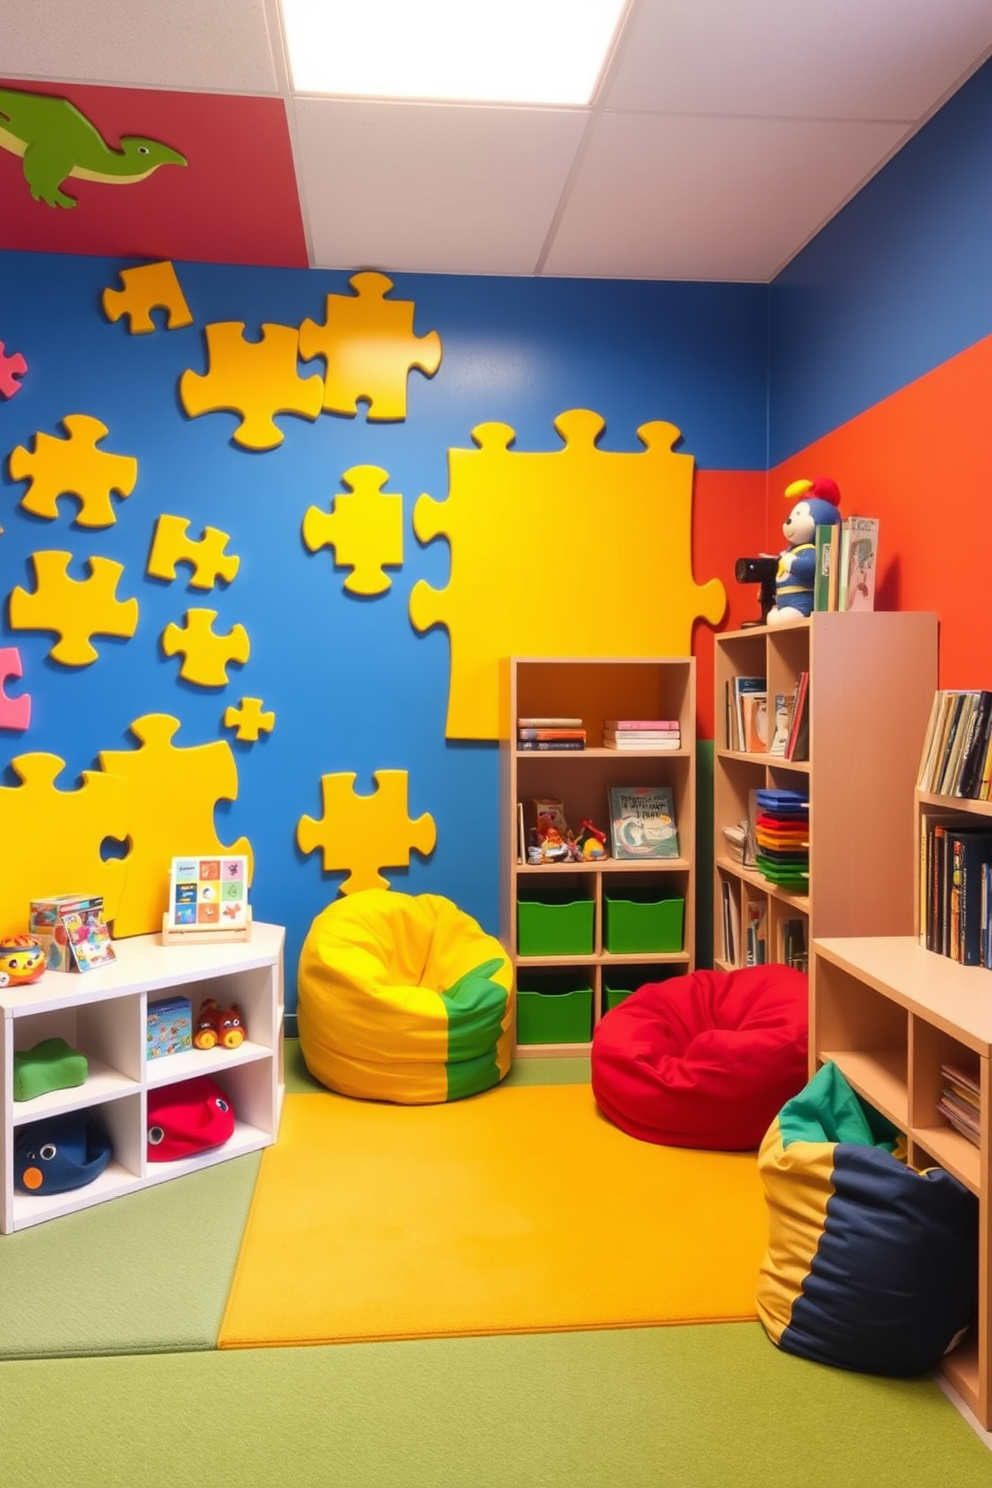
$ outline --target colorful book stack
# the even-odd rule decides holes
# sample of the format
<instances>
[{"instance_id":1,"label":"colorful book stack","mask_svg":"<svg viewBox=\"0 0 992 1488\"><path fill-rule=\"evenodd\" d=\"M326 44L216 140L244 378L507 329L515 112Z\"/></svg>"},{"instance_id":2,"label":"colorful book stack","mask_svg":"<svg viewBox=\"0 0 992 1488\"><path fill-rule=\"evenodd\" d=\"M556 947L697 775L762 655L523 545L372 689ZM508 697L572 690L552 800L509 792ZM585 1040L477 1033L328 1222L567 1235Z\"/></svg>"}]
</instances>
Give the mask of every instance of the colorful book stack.
<instances>
[{"instance_id":1,"label":"colorful book stack","mask_svg":"<svg viewBox=\"0 0 992 1488\"><path fill-rule=\"evenodd\" d=\"M944 1081L938 1108L955 1130L975 1145L980 1145L980 1129L981 1107L979 1072L977 1068L970 1069L951 1063L941 1064L941 1074Z\"/></svg>"},{"instance_id":2,"label":"colorful book stack","mask_svg":"<svg viewBox=\"0 0 992 1488\"><path fill-rule=\"evenodd\" d=\"M603 725L603 744L605 748L621 750L650 751L670 751L680 749L680 725L678 719L607 719Z\"/></svg>"},{"instance_id":3,"label":"colorful book stack","mask_svg":"<svg viewBox=\"0 0 992 1488\"><path fill-rule=\"evenodd\" d=\"M809 867L808 796L796 791L772 789L758 789L755 794L758 813L755 823L756 865L761 873L773 883L802 892L808 887Z\"/></svg>"},{"instance_id":4,"label":"colorful book stack","mask_svg":"<svg viewBox=\"0 0 992 1488\"><path fill-rule=\"evenodd\" d=\"M582 750L586 747L586 732L581 718L547 716L543 717L518 717L517 732L517 742L519 750L540 751Z\"/></svg>"}]
</instances>

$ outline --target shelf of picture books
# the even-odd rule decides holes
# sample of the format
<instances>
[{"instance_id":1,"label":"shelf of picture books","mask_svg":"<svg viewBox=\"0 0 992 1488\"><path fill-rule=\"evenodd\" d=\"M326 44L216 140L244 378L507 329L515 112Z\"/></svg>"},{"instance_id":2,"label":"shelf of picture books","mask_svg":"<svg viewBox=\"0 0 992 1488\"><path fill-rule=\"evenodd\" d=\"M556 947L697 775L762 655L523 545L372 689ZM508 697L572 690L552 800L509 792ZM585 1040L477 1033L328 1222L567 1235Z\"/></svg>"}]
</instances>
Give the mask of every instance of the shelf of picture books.
<instances>
[{"instance_id":1,"label":"shelf of picture books","mask_svg":"<svg viewBox=\"0 0 992 1488\"><path fill-rule=\"evenodd\" d=\"M158 933L101 942L79 906L89 900L63 897L32 905L32 933L8 937L0 947L0 1073L3 1125L0 1149L0 1233L7 1234L267 1146L276 1138L284 1086L282 1058L284 929L256 922L250 941L236 935L215 943L165 944ZM68 954L68 943L84 933L100 950L99 960Z\"/></svg>"},{"instance_id":2,"label":"shelf of picture books","mask_svg":"<svg viewBox=\"0 0 992 1488\"><path fill-rule=\"evenodd\" d=\"M756 626L717 635L715 648L714 871L714 964L724 968L752 964L757 956L805 968L812 935L908 932L912 915L912 826L908 811L936 678L937 617L924 613L823 611L789 624ZM886 844L886 872L878 872L877 844Z\"/></svg>"},{"instance_id":3,"label":"shelf of picture books","mask_svg":"<svg viewBox=\"0 0 992 1488\"><path fill-rule=\"evenodd\" d=\"M969 1334L945 1356L940 1367L986 1430L992 1427L992 1237L988 1212L992 1189L992 1136L988 1117L992 1047L992 1004L980 973L928 954L913 935L817 938L811 943L811 1070L828 1061L837 1065L857 1093L906 1135L908 1164L922 1171L937 1166L951 1173L978 1198L978 1303L976 1321Z\"/></svg>"},{"instance_id":4,"label":"shelf of picture books","mask_svg":"<svg viewBox=\"0 0 992 1488\"><path fill-rule=\"evenodd\" d=\"M692 970L695 929L695 664L693 658L511 658L501 667L501 938L514 964L517 987L517 1053L564 1054L588 1050L596 1022L638 986ZM540 730L559 739L530 737Z\"/></svg>"}]
</instances>

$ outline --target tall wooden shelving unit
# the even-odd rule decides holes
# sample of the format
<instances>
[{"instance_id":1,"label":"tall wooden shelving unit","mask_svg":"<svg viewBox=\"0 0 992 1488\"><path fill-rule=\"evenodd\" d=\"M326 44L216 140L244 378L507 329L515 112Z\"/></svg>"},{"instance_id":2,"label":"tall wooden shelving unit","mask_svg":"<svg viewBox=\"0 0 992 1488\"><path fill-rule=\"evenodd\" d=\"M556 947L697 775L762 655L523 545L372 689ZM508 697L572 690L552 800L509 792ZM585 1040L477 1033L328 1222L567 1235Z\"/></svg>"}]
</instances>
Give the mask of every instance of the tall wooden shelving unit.
<instances>
[{"instance_id":1,"label":"tall wooden shelving unit","mask_svg":"<svg viewBox=\"0 0 992 1488\"><path fill-rule=\"evenodd\" d=\"M909 1162L918 1167L938 1165L955 1175L979 1200L978 1316L969 1336L942 1360L941 1370L986 1430L992 1429L992 1009L992 972L979 966L965 966L920 944L920 898L916 893L911 935L814 938L811 960L811 1073L826 1060L836 1063L855 1090L907 1135ZM971 1064L979 1073L981 1117L977 1146L953 1129L938 1109L942 1088L941 1063ZM914 820L918 845L923 815L933 815L971 825L980 822L992 829L992 803L926 794L916 788ZM913 850L914 880L919 888L920 853Z\"/></svg>"},{"instance_id":2,"label":"tall wooden shelving unit","mask_svg":"<svg viewBox=\"0 0 992 1488\"><path fill-rule=\"evenodd\" d=\"M912 931L914 907L914 845L911 801L937 675L937 617L930 613L822 612L788 625L755 627L717 635L715 648L714 875L714 966L728 970L732 964L723 954L723 884L728 882L739 906L742 931L749 900L767 904L768 960L782 961L784 922L798 918L806 922L806 947L817 936L894 935ZM809 890L802 894L772 883L755 869L744 867L729 857L722 828L747 818L750 790L765 787L809 791ZM809 759L802 762L728 749L725 688L734 676L765 676L770 706L777 692L791 696L802 671L809 672Z\"/></svg>"},{"instance_id":3,"label":"tall wooden shelving unit","mask_svg":"<svg viewBox=\"0 0 992 1488\"><path fill-rule=\"evenodd\" d=\"M500 790L500 854L501 940L511 956L518 988L522 978L535 987L561 971L581 972L593 992L590 1032L606 1010L610 980L632 984L690 971L695 963L695 662L693 658L606 659L508 658L501 663ZM519 862L518 802L531 797L555 796L562 800L569 824L576 828L585 817L608 832L608 786L668 784L673 790L680 856L676 859L636 863L613 860L534 866ZM673 951L611 954L604 945L604 912L607 896L633 887L680 895L684 900L682 947ZM517 900L557 894L566 886L593 903L593 944L589 954L522 957L518 952ZM681 747L676 751L621 752L603 747L603 720L619 718L678 718ZM580 751L527 752L517 748L516 728L518 716L581 716L587 732L587 747ZM565 1055L588 1052L589 1038L569 1042L517 1045L517 1055Z\"/></svg>"}]
</instances>

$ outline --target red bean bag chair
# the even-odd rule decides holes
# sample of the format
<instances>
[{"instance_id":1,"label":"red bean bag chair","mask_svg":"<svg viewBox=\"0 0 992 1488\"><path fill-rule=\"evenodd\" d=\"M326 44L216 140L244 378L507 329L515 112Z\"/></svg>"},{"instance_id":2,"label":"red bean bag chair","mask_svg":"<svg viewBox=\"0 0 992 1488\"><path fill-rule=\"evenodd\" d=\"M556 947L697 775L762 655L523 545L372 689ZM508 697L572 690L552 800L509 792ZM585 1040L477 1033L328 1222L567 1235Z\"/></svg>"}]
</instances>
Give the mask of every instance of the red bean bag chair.
<instances>
[{"instance_id":1,"label":"red bean bag chair","mask_svg":"<svg viewBox=\"0 0 992 1488\"><path fill-rule=\"evenodd\" d=\"M729 971L702 970L662 982L645 984L601 1019L594 1032L591 1055L592 1090L599 1109L619 1128L640 1140L681 1147L734 1151L756 1149L783 1104L801 1090L807 1081L808 987L807 974L776 964Z\"/></svg>"}]
</instances>

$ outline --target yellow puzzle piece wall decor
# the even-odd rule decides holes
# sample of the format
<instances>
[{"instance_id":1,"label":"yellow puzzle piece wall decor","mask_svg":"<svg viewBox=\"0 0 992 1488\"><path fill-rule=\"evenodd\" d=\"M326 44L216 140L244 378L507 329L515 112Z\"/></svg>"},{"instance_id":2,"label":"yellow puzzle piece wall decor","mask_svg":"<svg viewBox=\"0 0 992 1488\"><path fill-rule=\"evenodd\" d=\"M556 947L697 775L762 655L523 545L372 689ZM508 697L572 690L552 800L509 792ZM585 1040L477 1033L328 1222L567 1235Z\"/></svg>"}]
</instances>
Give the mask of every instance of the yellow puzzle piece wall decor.
<instances>
[{"instance_id":1,"label":"yellow puzzle piece wall decor","mask_svg":"<svg viewBox=\"0 0 992 1488\"><path fill-rule=\"evenodd\" d=\"M10 762L22 784L0 788L0 840L4 845L5 866L0 876L0 922L4 933L27 931L30 899L66 893L102 894L108 920L116 915L124 890L127 864L120 858L101 859L101 843L108 838L123 842L128 832L128 782L118 774L83 770L79 786L61 790L55 782L66 764L59 756L41 752L21 755Z\"/></svg>"},{"instance_id":2,"label":"yellow puzzle piece wall decor","mask_svg":"<svg viewBox=\"0 0 992 1488\"><path fill-rule=\"evenodd\" d=\"M193 319L172 263L164 261L120 270L119 277L123 285L121 289L108 288L103 291L102 308L108 321L116 322L123 316L127 318L129 333L134 334L151 333L157 328L150 312L159 308L166 312L166 326L170 331L192 325Z\"/></svg>"},{"instance_id":3,"label":"yellow puzzle piece wall decor","mask_svg":"<svg viewBox=\"0 0 992 1488\"><path fill-rule=\"evenodd\" d=\"M185 626L180 626L173 622L166 626L161 638L162 651L170 657L180 653L183 657L179 674L183 679L205 687L225 686L228 682L227 665L232 664L244 665L250 657L250 642L244 626L236 623L228 633L214 633L213 626L218 611L192 607L185 612Z\"/></svg>"},{"instance_id":4,"label":"yellow puzzle piece wall decor","mask_svg":"<svg viewBox=\"0 0 992 1488\"><path fill-rule=\"evenodd\" d=\"M230 535L210 526L205 528L199 541L186 536L190 520L164 513L158 518L146 571L148 575L170 581L176 579L177 565L184 562L194 569L188 587L201 590L211 590L220 579L226 584L233 582L240 565L240 558L225 551Z\"/></svg>"},{"instance_id":5,"label":"yellow puzzle piece wall decor","mask_svg":"<svg viewBox=\"0 0 992 1488\"><path fill-rule=\"evenodd\" d=\"M440 365L442 353L441 339L435 331L419 337L413 331L415 304L411 301L385 299L394 282L379 272L356 273L349 282L356 295L327 295L323 325L306 318L299 328L299 353L304 360L323 356L326 364L322 405L325 411L354 416L360 399L368 402L367 418L371 421L399 421L406 418L408 373L415 368L432 377Z\"/></svg>"},{"instance_id":6,"label":"yellow puzzle piece wall decor","mask_svg":"<svg viewBox=\"0 0 992 1488\"><path fill-rule=\"evenodd\" d=\"M274 421L275 413L293 413L312 420L318 417L323 403L323 382L318 374L301 379L298 371L299 329L271 323L263 324L261 341L249 342L244 339L244 322L218 322L205 326L209 369L204 375L187 368L179 378L179 395L183 408L191 418L210 412L229 411L240 414L242 420L232 435L234 442L246 449L263 451L277 447L285 437Z\"/></svg>"},{"instance_id":7,"label":"yellow puzzle piece wall decor","mask_svg":"<svg viewBox=\"0 0 992 1488\"><path fill-rule=\"evenodd\" d=\"M304 815L297 824L297 843L305 855L322 848L324 871L349 870L339 889L344 894L367 888L391 886L378 868L409 866L411 847L426 855L433 850L436 840L436 824L428 812L413 820L408 816L408 772L403 770L382 770L374 772L376 790L368 796L354 793L355 773L324 774L321 778L323 814L319 819Z\"/></svg>"},{"instance_id":8,"label":"yellow puzzle piece wall decor","mask_svg":"<svg viewBox=\"0 0 992 1488\"><path fill-rule=\"evenodd\" d=\"M565 444L558 452L513 452L514 430L506 424L486 423L471 431L477 449L449 449L449 497L441 502L422 495L414 509L414 529L423 543L443 535L451 546L451 576L447 589L437 590L421 580L413 587L408 608L412 623L419 632L444 624L450 636L451 667L446 735L454 740L498 738L498 660L505 655L635 657L691 654L693 622L700 617L715 625L724 613L727 595L715 578L697 586L691 568L692 456L672 451L681 431L668 422L649 422L636 431L645 450L636 453L603 451L596 447L605 423L597 413L580 409L561 413L554 425Z\"/></svg>"},{"instance_id":9,"label":"yellow puzzle piece wall decor","mask_svg":"<svg viewBox=\"0 0 992 1488\"><path fill-rule=\"evenodd\" d=\"M67 432L65 439L39 432L34 435L33 450L19 444L9 455L8 467L12 480L31 482L19 505L36 516L52 520L58 517L58 500L64 496L78 496L80 505L74 519L76 526L91 528L107 527L116 522L116 512L111 501L111 493L126 499L134 491L138 470L138 459L98 449L97 445L109 432L107 426L94 417L83 414L69 414L60 421Z\"/></svg>"},{"instance_id":10,"label":"yellow puzzle piece wall decor","mask_svg":"<svg viewBox=\"0 0 992 1488\"><path fill-rule=\"evenodd\" d=\"M401 495L383 492L382 488L389 473L375 466L354 466L343 474L342 481L351 493L334 496L330 516L313 505L305 513L302 528L305 545L313 552L324 546L335 548L335 567L351 566L354 570L342 583L347 592L368 596L383 593L391 587L392 578L383 571L385 566L401 566L403 561L403 499Z\"/></svg>"},{"instance_id":11,"label":"yellow puzzle piece wall decor","mask_svg":"<svg viewBox=\"0 0 992 1488\"><path fill-rule=\"evenodd\" d=\"M123 572L123 565L101 556L85 560L91 577L81 580L73 579L67 572L73 554L61 551L44 551L30 555L35 575L35 590L30 592L17 585L10 593L8 614L10 627L15 630L52 631L61 637L48 653L52 659L66 666L85 666L96 660L99 654L90 639L94 634L128 639L134 635L138 624L139 608L137 598L119 600L116 595L117 584Z\"/></svg>"},{"instance_id":12,"label":"yellow puzzle piece wall decor","mask_svg":"<svg viewBox=\"0 0 992 1488\"><path fill-rule=\"evenodd\" d=\"M262 699L246 697L241 699L237 707L229 707L225 710L222 721L224 727L235 731L237 739L243 742L257 742L262 732L271 732L275 725L276 717L274 711L263 711Z\"/></svg>"},{"instance_id":13,"label":"yellow puzzle piece wall decor","mask_svg":"<svg viewBox=\"0 0 992 1488\"><path fill-rule=\"evenodd\" d=\"M139 742L137 749L101 751L99 758L102 769L128 783L127 835L130 843L123 894L113 919L113 934L119 938L160 930L167 903L171 858L183 854L206 856L214 854L247 855L252 870L252 848L243 836L230 846L221 845L214 826L214 812L218 800L237 800L238 778L234 754L226 740L182 748L171 741L181 726L176 718L163 714L147 714L134 721L129 729Z\"/></svg>"}]
</instances>

